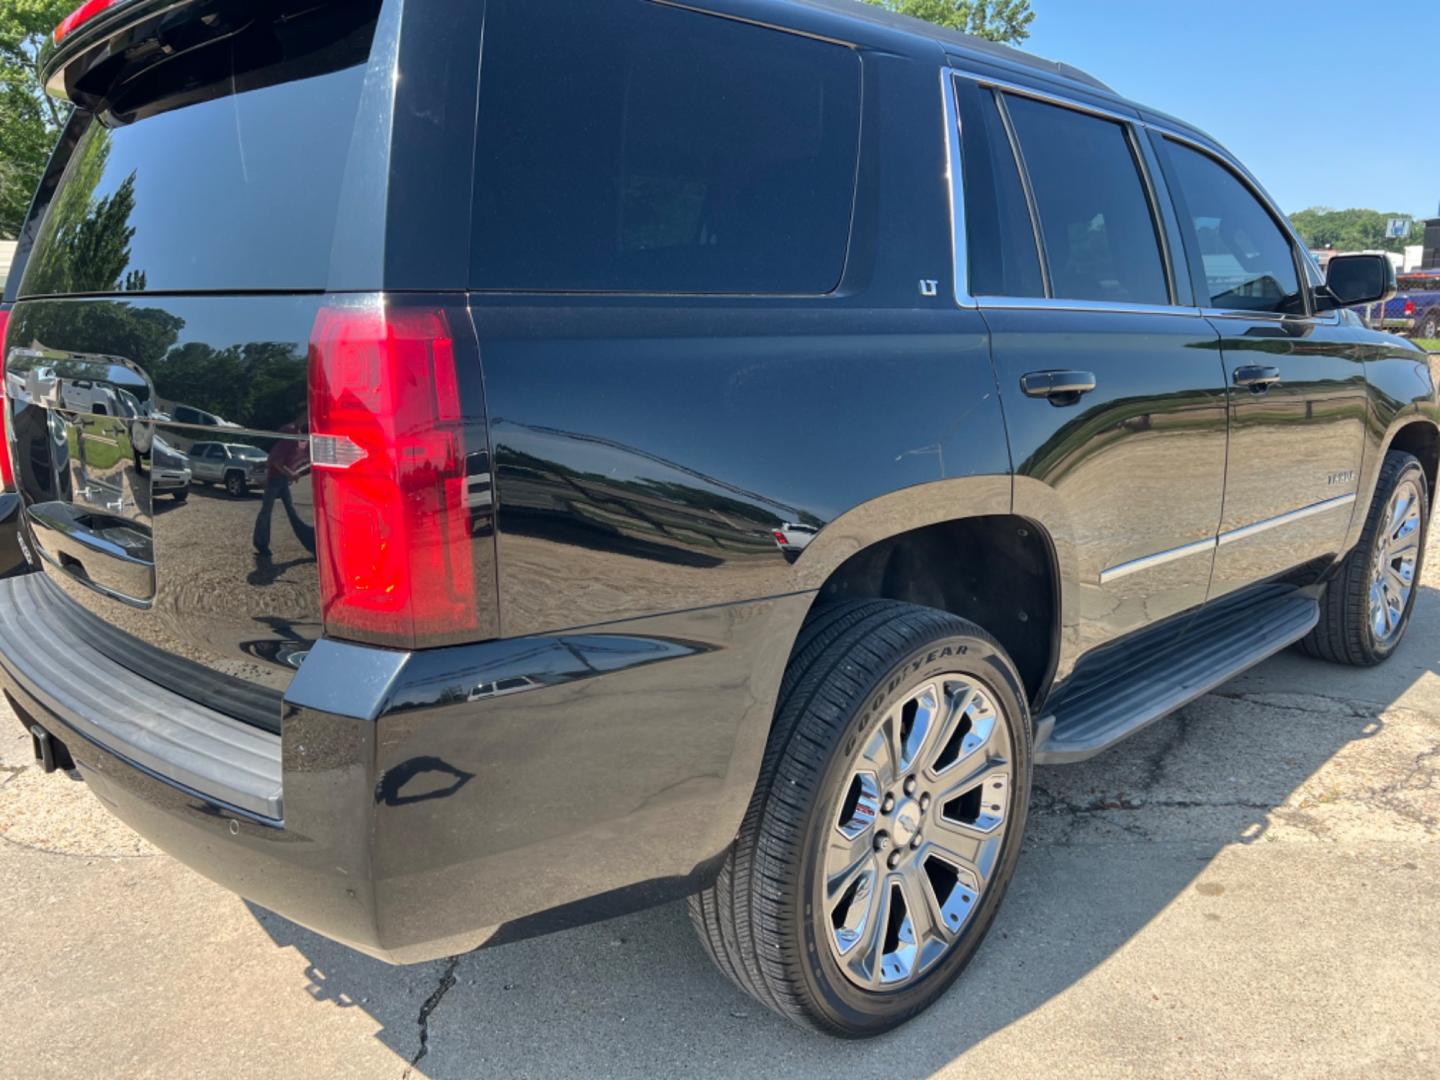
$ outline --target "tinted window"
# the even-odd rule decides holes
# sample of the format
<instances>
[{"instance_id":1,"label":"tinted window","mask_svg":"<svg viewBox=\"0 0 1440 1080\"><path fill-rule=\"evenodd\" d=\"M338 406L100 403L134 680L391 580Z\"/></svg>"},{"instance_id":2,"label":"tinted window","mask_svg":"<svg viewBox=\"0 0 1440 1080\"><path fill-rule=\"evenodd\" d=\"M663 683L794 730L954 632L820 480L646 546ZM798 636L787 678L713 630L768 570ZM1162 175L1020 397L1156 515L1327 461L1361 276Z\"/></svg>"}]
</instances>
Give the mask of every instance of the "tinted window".
<instances>
[{"instance_id":1,"label":"tinted window","mask_svg":"<svg viewBox=\"0 0 1440 1080\"><path fill-rule=\"evenodd\" d=\"M129 79L81 135L42 223L21 284L21 295L325 287L336 216L374 23L374 3L305 6L270 20L252 16L241 32Z\"/></svg>"},{"instance_id":2,"label":"tinted window","mask_svg":"<svg viewBox=\"0 0 1440 1080\"><path fill-rule=\"evenodd\" d=\"M1266 312L1291 312L1303 309L1292 245L1286 234L1248 188L1226 168L1207 155L1177 143L1167 143L1173 170L1204 268L1211 307Z\"/></svg>"},{"instance_id":3,"label":"tinted window","mask_svg":"<svg viewBox=\"0 0 1440 1080\"><path fill-rule=\"evenodd\" d=\"M1053 295L1058 298L1163 305L1171 303L1152 211L1127 133L1121 124L1026 98L1007 95L1007 103L1036 201Z\"/></svg>"},{"instance_id":4,"label":"tinted window","mask_svg":"<svg viewBox=\"0 0 1440 1080\"><path fill-rule=\"evenodd\" d=\"M956 79L956 95L962 134L967 256L969 261L969 292L976 296L1044 297L1044 286L1032 223L1016 161L992 91L966 79Z\"/></svg>"},{"instance_id":5,"label":"tinted window","mask_svg":"<svg viewBox=\"0 0 1440 1080\"><path fill-rule=\"evenodd\" d=\"M678 293L826 293L838 285L849 239L859 134L860 64L852 50L806 38L641 0L579 5L570 0L492 0L487 9L477 149L477 194L473 284L488 289Z\"/></svg>"}]
</instances>

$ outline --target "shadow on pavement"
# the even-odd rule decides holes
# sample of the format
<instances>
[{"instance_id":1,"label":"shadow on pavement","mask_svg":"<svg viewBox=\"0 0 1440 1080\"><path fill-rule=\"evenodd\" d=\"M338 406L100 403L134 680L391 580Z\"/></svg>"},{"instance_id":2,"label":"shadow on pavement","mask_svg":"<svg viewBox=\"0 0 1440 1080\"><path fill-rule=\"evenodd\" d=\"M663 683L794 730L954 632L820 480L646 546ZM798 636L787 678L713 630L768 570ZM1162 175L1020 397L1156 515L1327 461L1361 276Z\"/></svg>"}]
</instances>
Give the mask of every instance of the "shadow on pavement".
<instances>
[{"instance_id":1,"label":"shadow on pavement","mask_svg":"<svg viewBox=\"0 0 1440 1080\"><path fill-rule=\"evenodd\" d=\"M1434 588L1424 588L1405 644L1385 666L1362 671L1324 664L1291 649L1088 763L1038 770L1025 853L993 931L966 973L936 1007L895 1034L867 1043L847 1043L811 1034L777 1018L732 987L709 963L694 939L683 903L428 965L431 991L421 1006L398 991L402 974L252 906L251 910L277 944L306 956L312 996L369 1012L382 1028L376 1037L430 1078L448 1078L496 1073L533 1075L656 1075L724 1066L725 1073L834 1075L840 1068L900 1076L926 1076L1089 976L1188 889L1222 849L1274 839L1273 830L1331 838L1308 808L1313 778L1340 750L1382 736L1386 709L1405 707L1406 696L1423 677L1439 674L1440 600ZM1423 833L1437 826L1397 793L1380 807L1403 828L1409 816Z\"/></svg>"}]
</instances>

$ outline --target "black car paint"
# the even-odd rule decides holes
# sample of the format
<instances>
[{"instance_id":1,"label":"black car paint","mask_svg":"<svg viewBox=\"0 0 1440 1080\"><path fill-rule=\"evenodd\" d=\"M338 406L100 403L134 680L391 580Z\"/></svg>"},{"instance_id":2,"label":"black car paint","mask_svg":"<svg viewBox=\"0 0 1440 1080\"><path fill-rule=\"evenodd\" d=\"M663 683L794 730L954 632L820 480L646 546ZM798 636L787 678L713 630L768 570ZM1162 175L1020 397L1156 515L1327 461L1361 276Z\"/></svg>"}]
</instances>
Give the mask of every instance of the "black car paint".
<instances>
[{"instance_id":1,"label":"black car paint","mask_svg":"<svg viewBox=\"0 0 1440 1080\"><path fill-rule=\"evenodd\" d=\"M11 341L45 342L44 355L10 358L11 384L38 368L85 364L85 356L123 357L143 374L139 391L159 412L167 402L193 400L199 383L207 403L223 400L224 389L208 383L236 384L242 360L266 365L277 391L259 403L264 415L227 408L233 428L199 427L158 419L152 430L180 453L219 436L269 451L281 426L306 414L306 344L319 300L313 296L281 296L216 299L153 296L142 299L23 301L16 306ZM149 644L175 652L215 671L249 665L251 680L279 691L289 683L294 667L261 662L277 641L313 642L318 636L318 584L312 563L298 544L276 544L279 562L306 558L305 574L291 574L287 585L267 590L263 622L255 619L248 600L257 566L251 542L255 503L218 498L215 492L196 487L196 496L181 505L135 497L132 511L151 532L154 564L183 562L186 572L154 575L142 612L124 599L102 596L65 574L51 575L87 608ZM44 476L52 467L46 409L22 399L11 401L13 440L27 501L33 505L47 496ZM100 552L69 554L91 580L106 578L110 560ZM145 493L148 456L125 463L127 490ZM300 502L308 504L308 478L297 485ZM252 327L265 327L264 341L248 340ZM209 598L203 605L186 598L199 590ZM37 536L37 552L44 558L48 545ZM98 421L76 414L81 426Z\"/></svg>"},{"instance_id":2,"label":"black car paint","mask_svg":"<svg viewBox=\"0 0 1440 1080\"><path fill-rule=\"evenodd\" d=\"M30 566L23 549L20 531L21 525L21 500L16 492L0 492L0 577L12 574L29 572Z\"/></svg>"},{"instance_id":3,"label":"black car paint","mask_svg":"<svg viewBox=\"0 0 1440 1080\"><path fill-rule=\"evenodd\" d=\"M81 774L117 816L202 874L305 925L392 962L409 962L479 946L502 932L509 938L537 914L569 905L575 918L600 918L691 892L728 841L751 793L781 670L810 600L805 595L637 620L610 630L405 653L325 640L314 649L287 692L283 725L284 821L256 817L176 787L55 722L7 660L0 659L7 691L25 714L39 717L63 738ZM511 695L495 694L495 684L521 677L534 688ZM639 700L664 702L664 708L636 709ZM747 703L735 708L737 688Z\"/></svg>"},{"instance_id":4,"label":"black car paint","mask_svg":"<svg viewBox=\"0 0 1440 1080\"><path fill-rule=\"evenodd\" d=\"M1228 433L1231 469L1264 466L1234 453L1236 432L1289 432L1230 383L1235 357L1261 353L1286 375L1272 403L1353 420L1358 495L1346 534L1318 537L1305 566L1319 573L1356 540L1383 453L1405 425L1440 419L1424 355L1341 315L1250 327L1203 316L956 306L941 71L946 65L1164 124L1223 153L1200 132L1124 103L1090 80L849 7L756 0L711 0L705 10L851 44L862 56L865 96L855 218L845 277L832 295L804 298L464 294L474 158L461 132L473 129L482 7L384 3L340 205L327 291L387 292L398 302L445 304L464 360L474 444L492 453L497 512L474 531L486 640L405 654L321 636L313 562L293 551L282 596L250 550L253 504L198 498L153 514L156 600L141 622L69 574L45 571L90 611L112 618L144 645L182 653L190 671L264 691L283 734L285 820L256 819L145 774L43 715L118 815L204 874L309 926L393 961L412 961L684 894L705 878L734 835L756 779L787 654L816 595L847 561L912 530L964 519L1009 520L1044 537L1059 599L1043 700L1091 650L1217 595L1205 575L1178 563L1156 611L1096 586L1099 570L1187 541L1184 515L1117 532L1140 491L1153 505L1180 496L1219 527ZM294 376L265 412L225 416L265 450L304 409L305 346L320 293L24 299L9 338L76 355L124 356L169 400L164 374L200 379L214 353L264 349ZM1020 394L1017 376L1038 367L1093 371L1098 391L1061 406ZM1160 432L1173 425L1198 441L1183 484L1144 482L1167 464ZM166 580L170 555L199 549L208 567L204 604L183 574ZM772 540L771 530L792 521L819 531L792 563ZM1178 304L1189 305L1194 288L1167 208ZM217 430L157 422L172 445L215 439ZM1257 502L1277 514L1291 508L1282 474ZM29 711L39 708L8 669L4 680Z\"/></svg>"}]
</instances>

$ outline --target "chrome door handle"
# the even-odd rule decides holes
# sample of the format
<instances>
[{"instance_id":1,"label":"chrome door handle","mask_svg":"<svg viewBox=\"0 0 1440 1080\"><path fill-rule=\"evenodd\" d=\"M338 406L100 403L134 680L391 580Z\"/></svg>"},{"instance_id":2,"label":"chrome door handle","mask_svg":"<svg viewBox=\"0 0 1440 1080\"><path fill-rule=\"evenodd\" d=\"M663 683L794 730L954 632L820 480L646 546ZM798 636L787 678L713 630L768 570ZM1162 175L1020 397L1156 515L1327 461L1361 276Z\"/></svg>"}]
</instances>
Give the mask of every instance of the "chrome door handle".
<instances>
[{"instance_id":1,"label":"chrome door handle","mask_svg":"<svg viewBox=\"0 0 1440 1080\"><path fill-rule=\"evenodd\" d=\"M1263 392L1276 383L1280 382L1281 378L1278 368L1266 365L1250 365L1236 368L1233 375L1234 382L1238 386L1248 387L1254 392Z\"/></svg>"},{"instance_id":2,"label":"chrome door handle","mask_svg":"<svg viewBox=\"0 0 1440 1080\"><path fill-rule=\"evenodd\" d=\"M1020 383L1022 391L1026 396L1049 398L1054 405L1072 405L1082 395L1095 390L1098 381L1093 373L1073 370L1059 370L1027 373L1021 376Z\"/></svg>"}]
</instances>

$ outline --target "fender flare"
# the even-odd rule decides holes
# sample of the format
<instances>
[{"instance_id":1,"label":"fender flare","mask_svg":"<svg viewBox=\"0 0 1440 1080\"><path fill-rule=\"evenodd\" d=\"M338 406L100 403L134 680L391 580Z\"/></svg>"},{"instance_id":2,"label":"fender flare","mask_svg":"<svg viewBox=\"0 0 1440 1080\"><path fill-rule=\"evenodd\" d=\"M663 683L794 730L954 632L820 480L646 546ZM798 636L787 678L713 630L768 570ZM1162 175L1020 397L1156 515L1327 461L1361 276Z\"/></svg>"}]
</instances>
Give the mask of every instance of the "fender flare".
<instances>
[{"instance_id":1,"label":"fender flare","mask_svg":"<svg viewBox=\"0 0 1440 1080\"><path fill-rule=\"evenodd\" d=\"M1435 377L1432 373L1432 363L1417 361L1414 366L1415 394L1387 416L1380 409L1381 402L1373 397L1369 420L1370 446L1376 446L1378 451L1371 456L1368 445L1356 490L1356 498L1343 549L1347 553L1359 540L1378 479L1383 461L1401 430L1426 423L1440 440L1440 403L1437 399Z\"/></svg>"},{"instance_id":2,"label":"fender flare","mask_svg":"<svg viewBox=\"0 0 1440 1080\"><path fill-rule=\"evenodd\" d=\"M978 517L1015 516L1029 520L1050 549L1056 591L1057 633L1052 679L1067 676L1078 657L1079 617L1075 596L1078 568L1076 541L1068 512L1057 492L1039 480L1005 474L988 474L935 481L882 495L853 506L823 528L794 563L796 589L817 592L848 559L882 541L924 527Z\"/></svg>"},{"instance_id":3,"label":"fender flare","mask_svg":"<svg viewBox=\"0 0 1440 1080\"><path fill-rule=\"evenodd\" d=\"M818 590L847 559L879 542L925 526L972 517L1012 513L1012 478L1008 475L979 475L930 482L881 495L850 508L823 527L795 561L793 578L796 591Z\"/></svg>"}]
</instances>

